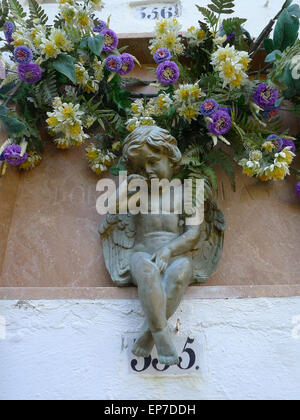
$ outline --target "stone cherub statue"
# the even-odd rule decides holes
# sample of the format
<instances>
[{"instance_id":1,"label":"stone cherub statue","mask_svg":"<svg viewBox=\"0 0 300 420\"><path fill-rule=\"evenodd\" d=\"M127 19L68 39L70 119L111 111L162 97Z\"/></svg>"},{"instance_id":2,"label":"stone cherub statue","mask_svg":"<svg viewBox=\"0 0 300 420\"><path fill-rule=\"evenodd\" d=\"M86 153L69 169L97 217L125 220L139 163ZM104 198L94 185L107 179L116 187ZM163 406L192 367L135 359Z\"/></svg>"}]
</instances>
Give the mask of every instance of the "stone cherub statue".
<instances>
[{"instance_id":1,"label":"stone cherub statue","mask_svg":"<svg viewBox=\"0 0 300 420\"><path fill-rule=\"evenodd\" d=\"M119 286L136 285L140 301L146 317L142 333L135 343L132 352L139 357L148 357L156 344L159 362L163 364L170 365L178 363L178 355L171 336L167 321L174 313L178 307L188 286L193 283L202 283L209 279L221 258L225 225L224 216L211 199L205 199L205 217L203 223L197 226L185 226L184 217L177 214L140 214L136 215L108 214L100 227L104 255L107 268L114 282ZM127 169L131 176L143 177L150 182L154 178L171 180L181 166L182 156L177 146L176 140L165 130L155 126L141 126L133 131L125 141L123 149L123 159Z\"/></svg>"}]
</instances>

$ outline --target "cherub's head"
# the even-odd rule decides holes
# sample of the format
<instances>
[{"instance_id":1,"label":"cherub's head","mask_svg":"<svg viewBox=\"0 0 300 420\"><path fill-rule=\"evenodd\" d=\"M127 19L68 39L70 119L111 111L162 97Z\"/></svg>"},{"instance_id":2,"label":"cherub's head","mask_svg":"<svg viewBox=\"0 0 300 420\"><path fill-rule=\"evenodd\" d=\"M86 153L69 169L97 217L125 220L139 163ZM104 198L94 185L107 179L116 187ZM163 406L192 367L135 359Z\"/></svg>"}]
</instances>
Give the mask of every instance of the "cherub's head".
<instances>
[{"instance_id":1,"label":"cherub's head","mask_svg":"<svg viewBox=\"0 0 300 420\"><path fill-rule=\"evenodd\" d=\"M180 151L177 146L177 141L168 131L156 126L140 126L133 131L125 140L123 148L123 158L126 166L129 171L146 176L148 178L171 179L173 175L179 171L181 164L182 156Z\"/></svg>"}]
</instances>

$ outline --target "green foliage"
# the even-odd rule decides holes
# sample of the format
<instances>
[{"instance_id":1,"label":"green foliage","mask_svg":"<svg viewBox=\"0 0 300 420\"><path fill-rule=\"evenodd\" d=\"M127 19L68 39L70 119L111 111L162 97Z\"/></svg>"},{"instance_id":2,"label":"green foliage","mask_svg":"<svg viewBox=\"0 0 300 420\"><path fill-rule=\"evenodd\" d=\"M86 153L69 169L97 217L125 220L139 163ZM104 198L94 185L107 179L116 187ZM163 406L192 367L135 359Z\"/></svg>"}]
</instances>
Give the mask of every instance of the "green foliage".
<instances>
[{"instance_id":1,"label":"green foliage","mask_svg":"<svg viewBox=\"0 0 300 420\"><path fill-rule=\"evenodd\" d=\"M232 18L224 19L222 23L223 27L223 29L228 36L232 33L236 34L235 35L235 38L234 43L237 48L241 50L245 50L248 51L248 45L244 37L244 31L242 26L247 20L248 19L237 18L239 17L236 17Z\"/></svg>"},{"instance_id":2,"label":"green foliage","mask_svg":"<svg viewBox=\"0 0 300 420\"><path fill-rule=\"evenodd\" d=\"M8 15L9 13L9 9L8 5L7 0L2 0L1 4L0 5L0 30L2 30L4 25L7 20Z\"/></svg>"},{"instance_id":3,"label":"green foliage","mask_svg":"<svg viewBox=\"0 0 300 420\"><path fill-rule=\"evenodd\" d=\"M204 7L196 6L200 12L201 12L204 17L205 20L211 28L214 28L218 23L218 17L210 10Z\"/></svg>"},{"instance_id":4,"label":"green foliage","mask_svg":"<svg viewBox=\"0 0 300 420\"><path fill-rule=\"evenodd\" d=\"M24 19L27 15L20 3L19 4L18 0L8 0L10 8L10 11L15 18L19 18Z\"/></svg>"},{"instance_id":5,"label":"green foliage","mask_svg":"<svg viewBox=\"0 0 300 420\"><path fill-rule=\"evenodd\" d=\"M236 186L235 181L235 167L231 156L230 156L225 152L223 150L214 148L209 154L208 153L207 159L211 164L213 167L217 165L219 165L224 171L228 177L231 183L233 190L235 191Z\"/></svg>"},{"instance_id":6,"label":"green foliage","mask_svg":"<svg viewBox=\"0 0 300 420\"><path fill-rule=\"evenodd\" d=\"M48 20L48 18L46 14L43 9L36 0L28 0L30 16L30 20L39 19L41 24L44 25L45 25Z\"/></svg>"},{"instance_id":7,"label":"green foliage","mask_svg":"<svg viewBox=\"0 0 300 420\"><path fill-rule=\"evenodd\" d=\"M89 50L93 52L96 56L100 56L104 46L104 36L101 34L99 34L93 37L88 37L87 41Z\"/></svg>"},{"instance_id":8,"label":"green foliage","mask_svg":"<svg viewBox=\"0 0 300 420\"><path fill-rule=\"evenodd\" d=\"M31 91L31 95L26 98L34 104L36 108L40 109L45 107L52 106L52 103L55 97L59 96L57 86L56 76L56 72L53 70L43 77L42 81L35 85Z\"/></svg>"},{"instance_id":9,"label":"green foliage","mask_svg":"<svg viewBox=\"0 0 300 420\"><path fill-rule=\"evenodd\" d=\"M235 6L234 2L231 0L211 0L213 4L209 4L207 7L212 11L218 14L218 15L225 14L230 14L234 13L234 10L233 9Z\"/></svg>"},{"instance_id":10,"label":"green foliage","mask_svg":"<svg viewBox=\"0 0 300 420\"><path fill-rule=\"evenodd\" d=\"M299 17L292 15L286 8L281 14L277 22L274 32L274 46L276 50L284 51L288 47L294 44L298 38L299 26Z\"/></svg>"},{"instance_id":11,"label":"green foliage","mask_svg":"<svg viewBox=\"0 0 300 420\"><path fill-rule=\"evenodd\" d=\"M9 109L3 106L0 106L0 119L2 122L9 136L16 136L22 133L23 133L26 128L26 126L16 118L14 117L16 116L11 116Z\"/></svg>"},{"instance_id":12,"label":"green foliage","mask_svg":"<svg viewBox=\"0 0 300 420\"><path fill-rule=\"evenodd\" d=\"M74 65L75 59L69 55L65 54L59 54L55 61L53 62L53 66L58 72L63 74L75 84L76 82L76 74Z\"/></svg>"},{"instance_id":13,"label":"green foliage","mask_svg":"<svg viewBox=\"0 0 300 420\"><path fill-rule=\"evenodd\" d=\"M223 27L223 29L227 35L228 35L233 32L241 31L241 28L243 24L248 20L246 19L239 18L237 17L233 17L235 18L224 19L222 23Z\"/></svg>"}]
</instances>

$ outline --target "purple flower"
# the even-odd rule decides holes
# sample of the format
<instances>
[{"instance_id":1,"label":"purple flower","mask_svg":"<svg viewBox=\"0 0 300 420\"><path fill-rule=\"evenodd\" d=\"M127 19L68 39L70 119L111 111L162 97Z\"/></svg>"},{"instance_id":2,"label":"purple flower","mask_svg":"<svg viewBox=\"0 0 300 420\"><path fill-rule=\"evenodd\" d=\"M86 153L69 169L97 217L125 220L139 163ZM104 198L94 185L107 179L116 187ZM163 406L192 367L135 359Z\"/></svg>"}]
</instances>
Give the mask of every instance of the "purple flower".
<instances>
[{"instance_id":1,"label":"purple flower","mask_svg":"<svg viewBox=\"0 0 300 420\"><path fill-rule=\"evenodd\" d=\"M159 82L165 85L169 85L177 82L180 74L179 69L176 63L171 61L166 61L158 65L156 74Z\"/></svg>"},{"instance_id":2,"label":"purple flower","mask_svg":"<svg viewBox=\"0 0 300 420\"><path fill-rule=\"evenodd\" d=\"M27 64L31 62L33 57L33 53L32 53L31 49L25 46L17 46L14 50L14 57L16 61L20 64Z\"/></svg>"},{"instance_id":3,"label":"purple flower","mask_svg":"<svg viewBox=\"0 0 300 420\"><path fill-rule=\"evenodd\" d=\"M23 156L21 156L21 152L22 150L20 145L16 145L14 144L6 147L3 153L4 158L6 162L12 165L16 166L26 161L28 156L26 152Z\"/></svg>"},{"instance_id":4,"label":"purple flower","mask_svg":"<svg viewBox=\"0 0 300 420\"><path fill-rule=\"evenodd\" d=\"M100 20L98 25L93 28L93 31L96 33L101 33L106 27L106 22L105 22L101 20Z\"/></svg>"},{"instance_id":5,"label":"purple flower","mask_svg":"<svg viewBox=\"0 0 300 420\"><path fill-rule=\"evenodd\" d=\"M100 32L104 35L104 44L103 51L107 53L112 51L117 48L118 44L118 38L115 32L109 29L105 29Z\"/></svg>"},{"instance_id":6,"label":"purple flower","mask_svg":"<svg viewBox=\"0 0 300 420\"><path fill-rule=\"evenodd\" d=\"M120 57L121 56L111 55L108 57L107 58L105 64L107 69L111 72L116 73L120 71L122 67L122 61Z\"/></svg>"},{"instance_id":7,"label":"purple flower","mask_svg":"<svg viewBox=\"0 0 300 420\"><path fill-rule=\"evenodd\" d=\"M19 64L18 69L18 75L20 79L21 80L28 83L35 83L41 80L42 75L42 71L40 66L34 63L30 63L28 64Z\"/></svg>"},{"instance_id":8,"label":"purple flower","mask_svg":"<svg viewBox=\"0 0 300 420\"><path fill-rule=\"evenodd\" d=\"M299 199L300 197L300 182L296 184L295 189L296 194L298 197Z\"/></svg>"},{"instance_id":9,"label":"purple flower","mask_svg":"<svg viewBox=\"0 0 300 420\"><path fill-rule=\"evenodd\" d=\"M282 140L282 144L280 150L281 152L284 148L289 147L291 147L290 151L294 153L295 153L296 149L294 142L292 140L286 139L283 138Z\"/></svg>"},{"instance_id":10,"label":"purple flower","mask_svg":"<svg viewBox=\"0 0 300 420\"><path fill-rule=\"evenodd\" d=\"M227 112L226 111L218 110L211 117L213 121L208 125L208 129L216 136L222 135L227 133L230 130L231 126L231 118Z\"/></svg>"},{"instance_id":11,"label":"purple flower","mask_svg":"<svg viewBox=\"0 0 300 420\"><path fill-rule=\"evenodd\" d=\"M165 61L170 60L171 56L171 53L167 48L163 47L161 48L160 48L155 52L153 58L154 56L154 61L158 64L159 64Z\"/></svg>"},{"instance_id":12,"label":"purple flower","mask_svg":"<svg viewBox=\"0 0 300 420\"><path fill-rule=\"evenodd\" d=\"M121 76L128 74L134 67L134 62L133 58L130 54L126 53L123 53L120 57L120 58L122 62L122 66L120 70L119 69L118 74L123 75Z\"/></svg>"},{"instance_id":13,"label":"purple flower","mask_svg":"<svg viewBox=\"0 0 300 420\"><path fill-rule=\"evenodd\" d=\"M277 89L269 87L267 84L260 84L257 88L253 98L255 103L259 106L264 109L266 109L275 105L277 98L278 100L279 93Z\"/></svg>"},{"instance_id":14,"label":"purple flower","mask_svg":"<svg viewBox=\"0 0 300 420\"><path fill-rule=\"evenodd\" d=\"M200 107L201 114L207 117L215 113L219 106L218 102L215 100L211 98L209 98L202 102L201 106Z\"/></svg>"},{"instance_id":15,"label":"purple flower","mask_svg":"<svg viewBox=\"0 0 300 420\"><path fill-rule=\"evenodd\" d=\"M228 35L227 36L227 41L229 41L235 37L235 33L233 32Z\"/></svg>"},{"instance_id":16,"label":"purple flower","mask_svg":"<svg viewBox=\"0 0 300 420\"><path fill-rule=\"evenodd\" d=\"M12 35L12 34L15 30L15 26L13 22L12 22L9 21L4 24L4 28L3 29L4 33Z\"/></svg>"},{"instance_id":17,"label":"purple flower","mask_svg":"<svg viewBox=\"0 0 300 420\"><path fill-rule=\"evenodd\" d=\"M278 136L274 134L273 134L269 136L268 136L267 140L270 141L272 141L275 146L276 146L279 151L283 150L282 149L283 141L283 139Z\"/></svg>"},{"instance_id":18,"label":"purple flower","mask_svg":"<svg viewBox=\"0 0 300 420\"><path fill-rule=\"evenodd\" d=\"M8 43L12 43L14 40L11 35L10 33L6 33L5 31L4 36L5 34L5 38Z\"/></svg>"}]
</instances>

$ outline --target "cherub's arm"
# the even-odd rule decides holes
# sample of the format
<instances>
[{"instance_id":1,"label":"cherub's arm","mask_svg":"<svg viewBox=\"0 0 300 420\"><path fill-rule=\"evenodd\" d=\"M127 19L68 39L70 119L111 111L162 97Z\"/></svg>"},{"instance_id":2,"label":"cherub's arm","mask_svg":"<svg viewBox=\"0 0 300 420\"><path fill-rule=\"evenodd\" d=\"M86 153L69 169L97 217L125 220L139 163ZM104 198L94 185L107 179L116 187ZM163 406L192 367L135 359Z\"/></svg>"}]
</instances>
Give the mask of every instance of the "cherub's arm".
<instances>
[{"instance_id":1,"label":"cherub's arm","mask_svg":"<svg viewBox=\"0 0 300 420\"><path fill-rule=\"evenodd\" d=\"M181 255L190 251L196 246L200 238L201 232L201 225L196 225L198 226L189 226L184 233L174 240L169 243L168 247L171 252L171 256L174 257L180 255Z\"/></svg>"},{"instance_id":2,"label":"cherub's arm","mask_svg":"<svg viewBox=\"0 0 300 420\"><path fill-rule=\"evenodd\" d=\"M184 254L192 250L197 244L200 238L201 232L201 224L196 226L191 226L187 227L185 232L181 235L172 241L167 245L158 250L152 257L152 261L155 261L160 271L163 272L167 269L171 258Z\"/></svg>"}]
</instances>

